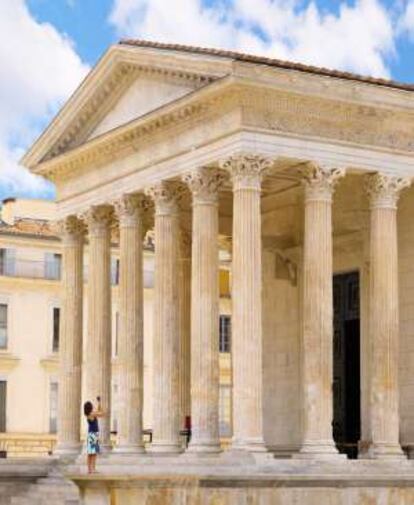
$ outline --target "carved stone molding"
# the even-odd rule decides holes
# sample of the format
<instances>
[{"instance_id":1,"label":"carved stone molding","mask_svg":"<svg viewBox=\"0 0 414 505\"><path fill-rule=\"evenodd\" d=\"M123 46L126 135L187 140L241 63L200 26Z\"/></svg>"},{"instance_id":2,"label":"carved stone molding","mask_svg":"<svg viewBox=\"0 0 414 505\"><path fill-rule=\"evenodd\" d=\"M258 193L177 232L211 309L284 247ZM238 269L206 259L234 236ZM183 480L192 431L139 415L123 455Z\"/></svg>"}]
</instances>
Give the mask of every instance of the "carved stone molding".
<instances>
[{"instance_id":1,"label":"carved stone molding","mask_svg":"<svg viewBox=\"0 0 414 505\"><path fill-rule=\"evenodd\" d=\"M65 241L77 240L84 236L86 232L86 227L84 221L78 217L74 215L69 215L61 220L57 221L52 224L53 231L55 232Z\"/></svg>"},{"instance_id":2,"label":"carved stone molding","mask_svg":"<svg viewBox=\"0 0 414 505\"><path fill-rule=\"evenodd\" d=\"M59 148L38 172L53 181L58 181L88 167L98 166L148 143L152 142L157 132L165 132L172 128L192 128L194 124L208 121L211 113L240 106L243 112L243 125L247 127L268 129L268 131L298 134L314 138L323 138L365 146L369 145L409 152L414 152L414 142L412 134L414 123L413 115L407 111L390 109L313 96L298 95L285 91L258 91L254 86L235 86L227 91L206 97L195 94L192 99L170 111L145 118L115 130L110 134L83 145L81 150L74 149L67 151L68 144ZM386 122L387 128L382 127Z\"/></svg>"},{"instance_id":3,"label":"carved stone molding","mask_svg":"<svg viewBox=\"0 0 414 505\"><path fill-rule=\"evenodd\" d=\"M263 176L271 167L274 162L270 159L256 154L244 153L234 155L220 163L221 168L229 172L233 182L233 190L244 189L252 189L260 191L261 189L261 183Z\"/></svg>"},{"instance_id":4,"label":"carved stone molding","mask_svg":"<svg viewBox=\"0 0 414 505\"><path fill-rule=\"evenodd\" d=\"M305 198L307 201L314 200L331 201L333 193L340 179L344 177L346 169L326 167L316 163L310 162L300 168L300 174L302 177L302 182L305 188Z\"/></svg>"},{"instance_id":5,"label":"carved stone molding","mask_svg":"<svg viewBox=\"0 0 414 505\"><path fill-rule=\"evenodd\" d=\"M410 178L386 175L381 173L371 174L366 176L365 184L365 188L370 200L370 204L371 208L387 208L396 209L400 194L402 190L409 187L412 182Z\"/></svg>"},{"instance_id":6,"label":"carved stone molding","mask_svg":"<svg viewBox=\"0 0 414 505\"><path fill-rule=\"evenodd\" d=\"M118 199L113 203L115 211L118 217L120 226L131 226L135 225L138 219L143 216L144 210L144 203L146 199L145 195L141 194L126 194Z\"/></svg>"},{"instance_id":7,"label":"carved stone molding","mask_svg":"<svg viewBox=\"0 0 414 505\"><path fill-rule=\"evenodd\" d=\"M107 103L112 104L128 87L136 78L140 76L153 79L160 79L164 82L172 82L178 84L189 84L196 89L212 82L214 79L213 77L192 72L178 71L168 68L165 69L143 65L136 65L128 63L121 63L101 85L97 87L92 96L83 108L82 112L68 128L63 133L45 159L49 159L64 152L70 147L77 145L86 139L88 134L92 131L95 126L97 121L102 117L102 109Z\"/></svg>"},{"instance_id":8,"label":"carved stone molding","mask_svg":"<svg viewBox=\"0 0 414 505\"><path fill-rule=\"evenodd\" d=\"M145 190L146 195L150 197L154 201L155 207L155 215L164 215L177 214L179 209L178 204L182 197L185 191L184 185L176 181L162 181L157 184Z\"/></svg>"},{"instance_id":9,"label":"carved stone molding","mask_svg":"<svg viewBox=\"0 0 414 505\"><path fill-rule=\"evenodd\" d=\"M87 222L89 235L99 233L109 228L113 225L114 221L114 209L112 205L106 204L100 205L94 205L87 211L81 217Z\"/></svg>"},{"instance_id":10,"label":"carved stone molding","mask_svg":"<svg viewBox=\"0 0 414 505\"><path fill-rule=\"evenodd\" d=\"M218 203L218 193L220 188L227 178L227 173L216 168L204 167L200 167L183 176L182 180L187 184L193 196L193 204L205 204Z\"/></svg>"}]
</instances>

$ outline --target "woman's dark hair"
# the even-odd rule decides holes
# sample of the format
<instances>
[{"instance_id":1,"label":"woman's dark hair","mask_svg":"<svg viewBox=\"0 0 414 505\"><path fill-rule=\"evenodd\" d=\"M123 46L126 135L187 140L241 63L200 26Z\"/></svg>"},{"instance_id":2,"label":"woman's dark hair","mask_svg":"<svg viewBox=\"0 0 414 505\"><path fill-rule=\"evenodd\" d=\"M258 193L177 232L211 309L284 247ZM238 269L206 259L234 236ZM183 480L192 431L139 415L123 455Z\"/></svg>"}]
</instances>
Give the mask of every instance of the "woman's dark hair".
<instances>
[{"instance_id":1,"label":"woman's dark hair","mask_svg":"<svg viewBox=\"0 0 414 505\"><path fill-rule=\"evenodd\" d=\"M91 402L89 401L88 401L84 403L84 414L85 416L89 416L93 410L93 406Z\"/></svg>"}]
</instances>

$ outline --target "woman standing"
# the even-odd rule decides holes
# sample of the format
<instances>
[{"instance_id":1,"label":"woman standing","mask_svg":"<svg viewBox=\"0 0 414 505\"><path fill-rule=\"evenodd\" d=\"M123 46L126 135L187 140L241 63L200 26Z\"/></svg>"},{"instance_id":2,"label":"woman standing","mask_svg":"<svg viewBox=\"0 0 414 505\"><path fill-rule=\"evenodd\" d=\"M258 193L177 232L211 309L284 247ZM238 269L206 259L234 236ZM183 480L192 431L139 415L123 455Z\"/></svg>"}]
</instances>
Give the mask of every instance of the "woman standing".
<instances>
[{"instance_id":1,"label":"woman standing","mask_svg":"<svg viewBox=\"0 0 414 505\"><path fill-rule=\"evenodd\" d=\"M87 420L88 425L87 442L87 456L88 474L96 473L96 458L100 451L99 440L99 427L98 418L103 416L100 397L97 397L97 408L95 411L92 402L88 401L84 403L84 414Z\"/></svg>"}]
</instances>

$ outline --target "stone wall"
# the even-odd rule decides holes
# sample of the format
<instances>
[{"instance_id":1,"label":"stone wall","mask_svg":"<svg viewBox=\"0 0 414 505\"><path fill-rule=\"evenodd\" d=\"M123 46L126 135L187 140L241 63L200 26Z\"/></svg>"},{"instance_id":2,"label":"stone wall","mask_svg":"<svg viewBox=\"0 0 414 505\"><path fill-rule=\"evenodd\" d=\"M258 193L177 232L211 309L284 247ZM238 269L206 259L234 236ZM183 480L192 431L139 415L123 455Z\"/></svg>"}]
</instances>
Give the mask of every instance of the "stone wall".
<instances>
[{"instance_id":1,"label":"stone wall","mask_svg":"<svg viewBox=\"0 0 414 505\"><path fill-rule=\"evenodd\" d=\"M5 451L7 454L7 458L21 457L28 458L46 457L50 455L56 442L56 436L47 434L1 433L0 436L0 451Z\"/></svg>"}]
</instances>

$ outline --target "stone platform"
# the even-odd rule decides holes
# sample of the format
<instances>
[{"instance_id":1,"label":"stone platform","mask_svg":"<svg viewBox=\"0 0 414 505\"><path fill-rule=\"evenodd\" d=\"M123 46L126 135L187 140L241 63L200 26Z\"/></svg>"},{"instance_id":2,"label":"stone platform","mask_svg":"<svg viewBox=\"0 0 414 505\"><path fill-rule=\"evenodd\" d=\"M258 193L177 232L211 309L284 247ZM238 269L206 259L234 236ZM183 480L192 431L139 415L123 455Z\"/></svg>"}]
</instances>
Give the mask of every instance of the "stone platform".
<instances>
[{"instance_id":1,"label":"stone platform","mask_svg":"<svg viewBox=\"0 0 414 505\"><path fill-rule=\"evenodd\" d=\"M177 457L155 457L148 455L136 457L126 456L115 456L101 457L97 474L90 476L83 465L74 465L66 468L66 475L79 486L84 505L414 505L414 461L410 460L333 460L327 461L289 460L278 460L264 454L258 459L242 456L224 454L218 457L200 457L184 455Z\"/></svg>"}]
</instances>

